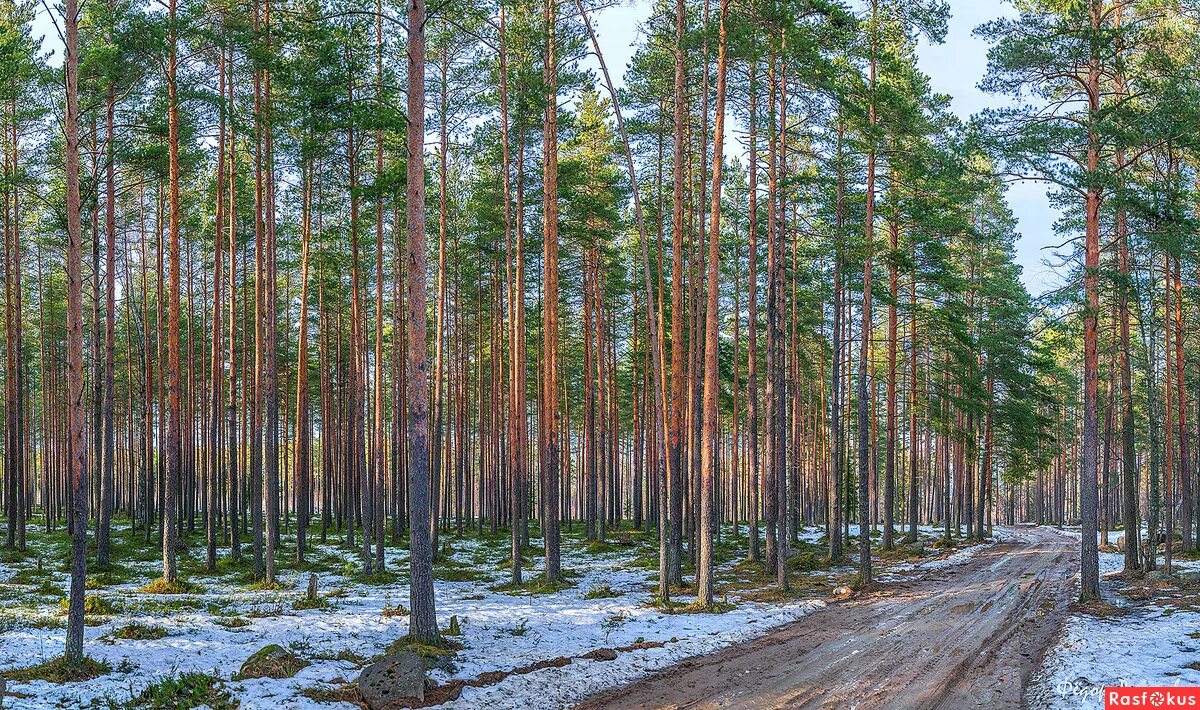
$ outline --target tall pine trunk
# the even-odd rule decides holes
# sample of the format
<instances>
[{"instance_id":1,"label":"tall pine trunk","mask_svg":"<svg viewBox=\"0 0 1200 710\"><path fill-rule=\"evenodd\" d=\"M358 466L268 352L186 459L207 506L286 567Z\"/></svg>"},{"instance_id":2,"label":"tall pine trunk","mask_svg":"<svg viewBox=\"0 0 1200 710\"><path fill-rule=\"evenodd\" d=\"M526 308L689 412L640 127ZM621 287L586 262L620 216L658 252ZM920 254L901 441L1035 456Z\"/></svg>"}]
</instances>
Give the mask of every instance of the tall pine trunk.
<instances>
[{"instance_id":1,"label":"tall pine trunk","mask_svg":"<svg viewBox=\"0 0 1200 710\"><path fill-rule=\"evenodd\" d=\"M429 409L427 344L424 151L425 72L426 62L425 34L426 12L424 0L410 0L408 7L407 88L407 224L408 279L406 295L408 306L407 354L408 410L408 476L410 535L410 635L414 640L434 644L439 638L435 612L432 567L433 554L430 525Z\"/></svg>"},{"instance_id":2,"label":"tall pine trunk","mask_svg":"<svg viewBox=\"0 0 1200 710\"><path fill-rule=\"evenodd\" d=\"M66 261L67 295L67 411L68 426L70 501L72 552L65 659L68 664L77 665L83 661L84 604L86 569L88 484L87 477L87 452L84 440L82 270L82 234L80 214L78 111L78 29L79 9L77 0L64 0L65 75L66 103L64 118L64 157L66 197L67 238Z\"/></svg>"}]
</instances>

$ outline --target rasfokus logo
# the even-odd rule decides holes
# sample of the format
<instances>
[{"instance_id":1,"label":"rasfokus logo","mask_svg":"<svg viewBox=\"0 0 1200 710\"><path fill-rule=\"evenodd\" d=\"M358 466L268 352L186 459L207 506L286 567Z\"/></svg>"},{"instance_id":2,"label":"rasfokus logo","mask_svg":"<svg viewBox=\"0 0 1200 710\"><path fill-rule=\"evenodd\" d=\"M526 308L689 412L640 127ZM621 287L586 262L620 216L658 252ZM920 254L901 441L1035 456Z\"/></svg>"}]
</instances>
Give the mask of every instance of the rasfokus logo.
<instances>
[{"instance_id":1,"label":"rasfokus logo","mask_svg":"<svg viewBox=\"0 0 1200 710\"><path fill-rule=\"evenodd\" d=\"M1200 708L1200 687L1110 687L1104 688L1105 710L1122 708Z\"/></svg>"}]
</instances>

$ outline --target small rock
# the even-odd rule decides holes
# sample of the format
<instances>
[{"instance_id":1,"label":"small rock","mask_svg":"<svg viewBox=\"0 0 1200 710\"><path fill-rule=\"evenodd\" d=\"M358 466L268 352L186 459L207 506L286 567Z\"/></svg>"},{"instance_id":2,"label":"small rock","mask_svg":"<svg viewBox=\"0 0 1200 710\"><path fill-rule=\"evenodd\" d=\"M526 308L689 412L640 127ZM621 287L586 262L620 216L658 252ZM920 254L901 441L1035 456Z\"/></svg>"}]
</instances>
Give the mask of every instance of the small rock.
<instances>
[{"instance_id":1,"label":"small rock","mask_svg":"<svg viewBox=\"0 0 1200 710\"><path fill-rule=\"evenodd\" d=\"M851 588L844 585L836 587L833 591L834 598L841 599L849 598L853 593Z\"/></svg>"},{"instance_id":2,"label":"small rock","mask_svg":"<svg viewBox=\"0 0 1200 710\"><path fill-rule=\"evenodd\" d=\"M241 667L238 673L234 676L234 680L238 680L250 678L290 678L310 663L290 651L276 644L271 644L252 654Z\"/></svg>"},{"instance_id":3,"label":"small rock","mask_svg":"<svg viewBox=\"0 0 1200 710\"><path fill-rule=\"evenodd\" d=\"M384 710L404 698L415 698L419 701L424 701L426 680L424 661L418 654L411 652L401 652L368 665L360 674L357 680L358 692L370 710Z\"/></svg>"}]
</instances>

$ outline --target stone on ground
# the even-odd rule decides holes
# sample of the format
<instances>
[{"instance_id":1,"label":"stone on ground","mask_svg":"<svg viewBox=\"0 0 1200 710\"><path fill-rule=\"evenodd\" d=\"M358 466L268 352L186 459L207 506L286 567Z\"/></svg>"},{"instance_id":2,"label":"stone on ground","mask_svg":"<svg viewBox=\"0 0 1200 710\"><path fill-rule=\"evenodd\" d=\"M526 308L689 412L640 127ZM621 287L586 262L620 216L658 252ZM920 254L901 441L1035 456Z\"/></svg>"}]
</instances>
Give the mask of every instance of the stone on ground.
<instances>
[{"instance_id":1,"label":"stone on ground","mask_svg":"<svg viewBox=\"0 0 1200 710\"><path fill-rule=\"evenodd\" d=\"M423 701L426 681L424 660L417 654L412 652L401 652L387 657L364 668L357 681L359 694L370 710L384 710L391 707L400 700L415 698L419 701Z\"/></svg>"}]
</instances>

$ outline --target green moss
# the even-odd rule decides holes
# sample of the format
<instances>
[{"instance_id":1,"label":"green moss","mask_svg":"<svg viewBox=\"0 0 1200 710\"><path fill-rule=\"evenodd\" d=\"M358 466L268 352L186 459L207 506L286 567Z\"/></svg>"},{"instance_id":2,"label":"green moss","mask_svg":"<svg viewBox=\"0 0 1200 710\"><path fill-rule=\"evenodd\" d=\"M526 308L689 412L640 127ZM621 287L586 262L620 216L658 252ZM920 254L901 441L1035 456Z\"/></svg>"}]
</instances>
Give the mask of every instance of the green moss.
<instances>
[{"instance_id":1,"label":"green moss","mask_svg":"<svg viewBox=\"0 0 1200 710\"><path fill-rule=\"evenodd\" d=\"M423 658L427 666L441 669L452 673L455 666L453 658L462 649L464 645L444 637L440 637L436 643L428 643L415 639L409 634L387 645L387 655L395 655L402 652L410 652L415 653Z\"/></svg>"},{"instance_id":2,"label":"green moss","mask_svg":"<svg viewBox=\"0 0 1200 710\"><path fill-rule=\"evenodd\" d=\"M502 569L511 569L513 564L511 554L499 563L499 567ZM532 558L531 558L522 554L521 559L522 566L525 568L532 566Z\"/></svg>"},{"instance_id":3,"label":"green moss","mask_svg":"<svg viewBox=\"0 0 1200 710\"><path fill-rule=\"evenodd\" d=\"M373 586L393 584L400 580L400 575L394 571L385 569L381 571L375 571L368 573L359 573L354 576L355 580L361 584Z\"/></svg>"},{"instance_id":4,"label":"green moss","mask_svg":"<svg viewBox=\"0 0 1200 710\"><path fill-rule=\"evenodd\" d=\"M297 672L310 664L293 653L276 644L269 644L251 655L241 667L238 673L233 675L233 680L268 677L277 679L294 677Z\"/></svg>"},{"instance_id":5,"label":"green moss","mask_svg":"<svg viewBox=\"0 0 1200 710\"><path fill-rule=\"evenodd\" d=\"M788 568L794 572L806 572L821 569L826 569L830 566L829 561L822 556L811 551L803 551L788 557Z\"/></svg>"},{"instance_id":6,"label":"green moss","mask_svg":"<svg viewBox=\"0 0 1200 710\"><path fill-rule=\"evenodd\" d=\"M385 606L381 611L381 615L387 618L403 616L408 616L410 612L408 608L398 602L394 607Z\"/></svg>"},{"instance_id":7,"label":"green moss","mask_svg":"<svg viewBox=\"0 0 1200 710\"><path fill-rule=\"evenodd\" d=\"M362 707L362 700L357 687L353 684L348 684L332 687L322 687L318 686L307 688L301 691L301 695L321 703L345 703Z\"/></svg>"},{"instance_id":8,"label":"green moss","mask_svg":"<svg viewBox=\"0 0 1200 710\"><path fill-rule=\"evenodd\" d=\"M677 614L720 614L728 612L736 608L734 604L730 603L726 598L721 600L715 600L709 605L705 606L696 601L680 606L674 606L670 609L670 613Z\"/></svg>"},{"instance_id":9,"label":"green moss","mask_svg":"<svg viewBox=\"0 0 1200 710\"><path fill-rule=\"evenodd\" d=\"M593 599L614 598L622 595L618 592L614 591L609 584L602 584L594 587L586 592L584 596L585 599Z\"/></svg>"},{"instance_id":10,"label":"green moss","mask_svg":"<svg viewBox=\"0 0 1200 710\"><path fill-rule=\"evenodd\" d=\"M273 581L269 581L264 578L255 581L248 585L250 590L255 591L278 591L292 588L292 585L277 580Z\"/></svg>"},{"instance_id":11,"label":"green moss","mask_svg":"<svg viewBox=\"0 0 1200 710\"><path fill-rule=\"evenodd\" d=\"M112 638L130 640L150 640L165 638L169 633L164 627L153 625L147 625L136 622L119 627L108 635Z\"/></svg>"},{"instance_id":12,"label":"green moss","mask_svg":"<svg viewBox=\"0 0 1200 710\"><path fill-rule=\"evenodd\" d=\"M141 592L147 594L154 594L173 595L199 593L204 590L198 585L178 579L173 582L168 582L163 578L159 578L138 589Z\"/></svg>"},{"instance_id":13,"label":"green moss","mask_svg":"<svg viewBox=\"0 0 1200 710\"><path fill-rule=\"evenodd\" d=\"M434 579L441 581L454 582L470 582L487 580L488 576L480 571L467 566L451 566L435 567L433 574Z\"/></svg>"},{"instance_id":14,"label":"green moss","mask_svg":"<svg viewBox=\"0 0 1200 710\"><path fill-rule=\"evenodd\" d=\"M568 575L564 572L563 579L555 581L547 581L543 575L528 580L519 585L510 582L494 586L490 589L494 591L517 596L553 594L574 587L575 583L568 579Z\"/></svg>"},{"instance_id":15,"label":"green moss","mask_svg":"<svg viewBox=\"0 0 1200 710\"><path fill-rule=\"evenodd\" d=\"M282 604L264 605L256 607L248 612L246 616L250 618L269 618L281 616L285 614L285 610Z\"/></svg>"},{"instance_id":16,"label":"green moss","mask_svg":"<svg viewBox=\"0 0 1200 710\"><path fill-rule=\"evenodd\" d=\"M188 710L205 707L215 710L233 710L239 707L239 703L225 687L221 680L209 674L197 672L180 674L172 674L145 688L142 692L127 703L125 707L153 710Z\"/></svg>"},{"instance_id":17,"label":"green moss","mask_svg":"<svg viewBox=\"0 0 1200 710\"><path fill-rule=\"evenodd\" d=\"M143 599L134 599L124 604L126 610L166 616L184 611L206 610L211 604L202 599L188 596L163 594L161 595L153 595L149 598Z\"/></svg>"},{"instance_id":18,"label":"green moss","mask_svg":"<svg viewBox=\"0 0 1200 710\"><path fill-rule=\"evenodd\" d=\"M251 622L244 617L236 616L230 617L218 617L213 619L213 623L226 628L240 628L248 626Z\"/></svg>"},{"instance_id":19,"label":"green moss","mask_svg":"<svg viewBox=\"0 0 1200 710\"><path fill-rule=\"evenodd\" d=\"M293 603L293 609L300 611L307 610L329 609L332 605L327 597L319 596L311 599L306 597L298 600Z\"/></svg>"},{"instance_id":20,"label":"green moss","mask_svg":"<svg viewBox=\"0 0 1200 710\"><path fill-rule=\"evenodd\" d=\"M117 612L116 606L109 598L93 595L86 595L83 606L85 616L111 615ZM69 599L63 599L60 603L60 612L66 615L69 611Z\"/></svg>"},{"instance_id":21,"label":"green moss","mask_svg":"<svg viewBox=\"0 0 1200 710\"><path fill-rule=\"evenodd\" d=\"M309 554L303 562L291 562L291 568L301 571L335 574L341 571L346 561L341 556L322 551L316 551L316 554Z\"/></svg>"},{"instance_id":22,"label":"green moss","mask_svg":"<svg viewBox=\"0 0 1200 710\"><path fill-rule=\"evenodd\" d=\"M363 665L370 659L350 649L344 648L334 652L323 652L319 651L310 655L314 660L327 661L344 661L359 665Z\"/></svg>"},{"instance_id":23,"label":"green moss","mask_svg":"<svg viewBox=\"0 0 1200 710\"><path fill-rule=\"evenodd\" d=\"M25 624L31 628L53 630L65 628L66 624L66 619L62 616L54 615L41 614L24 619Z\"/></svg>"},{"instance_id":24,"label":"green moss","mask_svg":"<svg viewBox=\"0 0 1200 710\"><path fill-rule=\"evenodd\" d=\"M66 594L56 583L49 579L43 581L35 591L36 594L61 598L66 596Z\"/></svg>"},{"instance_id":25,"label":"green moss","mask_svg":"<svg viewBox=\"0 0 1200 710\"><path fill-rule=\"evenodd\" d=\"M925 551L923 543L919 542L913 543L901 543L895 546L890 550L881 549L877 551L877 555L880 559L889 560L908 560L919 559L923 556Z\"/></svg>"},{"instance_id":26,"label":"green moss","mask_svg":"<svg viewBox=\"0 0 1200 710\"><path fill-rule=\"evenodd\" d=\"M102 566L96 565L89 568L90 573L86 579L86 588L91 589L97 589L124 583L132 577L132 572L127 568L110 562L109 564Z\"/></svg>"},{"instance_id":27,"label":"green moss","mask_svg":"<svg viewBox=\"0 0 1200 710\"><path fill-rule=\"evenodd\" d=\"M51 577L52 573L44 568L34 567L20 569L9 578L7 583L15 585L36 585L41 583Z\"/></svg>"},{"instance_id":28,"label":"green moss","mask_svg":"<svg viewBox=\"0 0 1200 710\"><path fill-rule=\"evenodd\" d=\"M624 563L622 566L628 568L633 568L654 571L658 570L659 566L659 558L657 553L649 553L638 555Z\"/></svg>"},{"instance_id":29,"label":"green moss","mask_svg":"<svg viewBox=\"0 0 1200 710\"><path fill-rule=\"evenodd\" d=\"M18 682L44 681L52 683L66 683L87 681L106 674L112 670L108 664L85 656L79 663L68 663L64 657L58 657L33 666L11 670L0 673L6 680Z\"/></svg>"}]
</instances>

